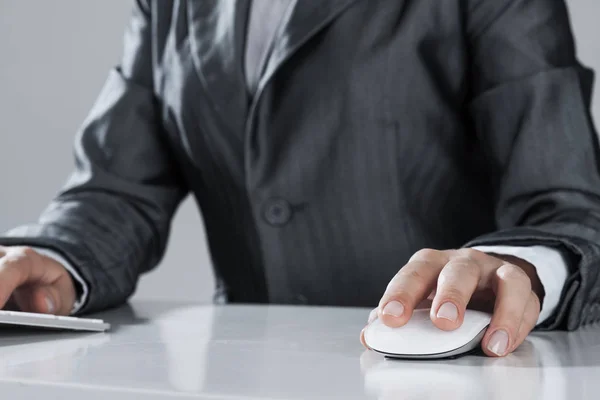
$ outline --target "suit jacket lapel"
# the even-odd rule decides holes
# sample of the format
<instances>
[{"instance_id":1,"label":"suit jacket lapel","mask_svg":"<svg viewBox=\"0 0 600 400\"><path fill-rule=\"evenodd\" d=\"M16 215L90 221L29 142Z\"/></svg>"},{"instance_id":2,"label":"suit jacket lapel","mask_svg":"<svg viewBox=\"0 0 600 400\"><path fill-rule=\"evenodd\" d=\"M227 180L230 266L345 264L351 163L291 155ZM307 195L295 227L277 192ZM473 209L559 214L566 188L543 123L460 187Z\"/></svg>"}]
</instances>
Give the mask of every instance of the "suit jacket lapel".
<instances>
[{"instance_id":1,"label":"suit jacket lapel","mask_svg":"<svg viewBox=\"0 0 600 400\"><path fill-rule=\"evenodd\" d=\"M190 29L190 45L193 59L199 72L200 78L209 94L215 109L227 124L236 132L243 130L248 104L248 96L243 67L243 61L249 0L244 0L192 0L187 2L188 22Z\"/></svg>"},{"instance_id":2,"label":"suit jacket lapel","mask_svg":"<svg viewBox=\"0 0 600 400\"><path fill-rule=\"evenodd\" d=\"M202 81L211 98L215 109L236 133L242 131L248 115L248 96L243 66L248 10L249 12L249 0L189 0L187 5L190 33L190 45L193 59ZM298 0L294 10L283 23L276 36L272 51L254 97L252 110L254 110L264 88L281 65L288 59L304 44L340 14L356 0Z\"/></svg>"},{"instance_id":3,"label":"suit jacket lapel","mask_svg":"<svg viewBox=\"0 0 600 400\"><path fill-rule=\"evenodd\" d=\"M281 28L276 36L274 46L262 77L258 86L258 91L255 99L260 98L259 94L272 77L279 67L287 60L312 37L325 27L348 7L357 0L317 0L313 1L297 0L294 11L289 15L287 20L283 21Z\"/></svg>"}]
</instances>

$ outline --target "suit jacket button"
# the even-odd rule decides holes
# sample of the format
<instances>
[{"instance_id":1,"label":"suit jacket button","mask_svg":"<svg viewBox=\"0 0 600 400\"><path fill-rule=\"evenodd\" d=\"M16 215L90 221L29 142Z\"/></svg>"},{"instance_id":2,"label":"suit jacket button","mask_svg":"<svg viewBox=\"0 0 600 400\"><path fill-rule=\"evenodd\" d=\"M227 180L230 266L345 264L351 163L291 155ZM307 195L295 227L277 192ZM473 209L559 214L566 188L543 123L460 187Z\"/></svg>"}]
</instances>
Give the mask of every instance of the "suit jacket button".
<instances>
[{"instance_id":1,"label":"suit jacket button","mask_svg":"<svg viewBox=\"0 0 600 400\"><path fill-rule=\"evenodd\" d=\"M274 226L280 226L284 225L291 219L292 215L292 209L290 205L286 200L278 198L274 198L267 201L265 204L263 211L263 216L267 223Z\"/></svg>"}]
</instances>

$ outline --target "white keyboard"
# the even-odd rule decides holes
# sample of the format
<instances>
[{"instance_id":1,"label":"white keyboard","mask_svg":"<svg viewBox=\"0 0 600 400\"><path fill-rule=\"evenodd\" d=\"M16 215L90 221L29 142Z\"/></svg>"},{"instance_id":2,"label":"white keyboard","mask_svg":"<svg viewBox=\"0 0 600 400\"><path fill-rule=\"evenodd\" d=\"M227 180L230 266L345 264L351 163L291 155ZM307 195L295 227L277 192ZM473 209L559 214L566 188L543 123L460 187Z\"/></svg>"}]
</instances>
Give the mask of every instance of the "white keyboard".
<instances>
[{"instance_id":1,"label":"white keyboard","mask_svg":"<svg viewBox=\"0 0 600 400\"><path fill-rule=\"evenodd\" d=\"M12 311L0 310L0 332L2 328L2 325L21 326L49 328L66 330L89 331L105 331L111 328L109 324L100 319L96 319L75 317L58 316L47 314Z\"/></svg>"}]
</instances>

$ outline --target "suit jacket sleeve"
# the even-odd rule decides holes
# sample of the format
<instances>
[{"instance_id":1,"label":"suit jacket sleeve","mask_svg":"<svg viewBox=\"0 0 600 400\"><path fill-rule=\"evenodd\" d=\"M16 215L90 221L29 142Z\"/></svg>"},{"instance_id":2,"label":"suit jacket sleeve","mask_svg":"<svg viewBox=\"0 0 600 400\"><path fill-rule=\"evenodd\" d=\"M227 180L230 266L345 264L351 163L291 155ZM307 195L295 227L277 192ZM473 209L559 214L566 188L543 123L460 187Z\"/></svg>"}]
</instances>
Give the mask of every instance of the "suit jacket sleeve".
<instances>
[{"instance_id":1,"label":"suit jacket sleeve","mask_svg":"<svg viewBox=\"0 0 600 400\"><path fill-rule=\"evenodd\" d=\"M43 213L36 224L16 228L0 239L0 245L27 245L52 249L64 256L78 271L89 286L89 297L81 312L88 312L120 304L133 293L139 275L155 266L163 255L173 214L186 193L182 180L171 159L157 116L152 76L149 8L137 2L125 34L124 55L121 62L110 73L103 89L77 136L75 147L76 168L67 183Z\"/></svg>"},{"instance_id":2,"label":"suit jacket sleeve","mask_svg":"<svg viewBox=\"0 0 600 400\"><path fill-rule=\"evenodd\" d=\"M472 71L469 111L481 149L488 163L496 207L496 220L499 230L476 238L465 246L490 245L545 245L562 251L568 261L569 273L557 311L541 325L542 329L566 328L575 330L582 324L600 320L600 187L597 139L589 111L593 74L578 63L566 6L562 0L470 0L467 21Z\"/></svg>"}]
</instances>

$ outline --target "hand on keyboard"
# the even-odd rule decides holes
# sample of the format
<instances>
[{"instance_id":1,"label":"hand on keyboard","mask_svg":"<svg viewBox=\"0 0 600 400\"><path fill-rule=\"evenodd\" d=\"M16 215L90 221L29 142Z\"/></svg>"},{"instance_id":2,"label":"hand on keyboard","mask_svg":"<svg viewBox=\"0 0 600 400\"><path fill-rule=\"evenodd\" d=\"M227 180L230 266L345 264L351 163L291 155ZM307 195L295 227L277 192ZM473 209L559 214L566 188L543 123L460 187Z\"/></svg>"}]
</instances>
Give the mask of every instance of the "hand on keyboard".
<instances>
[{"instance_id":1,"label":"hand on keyboard","mask_svg":"<svg viewBox=\"0 0 600 400\"><path fill-rule=\"evenodd\" d=\"M71 311L76 299L76 290L70 274L61 264L26 247L0 247L0 308L15 308L24 312L43 313L62 315L68 315Z\"/></svg>"}]
</instances>

